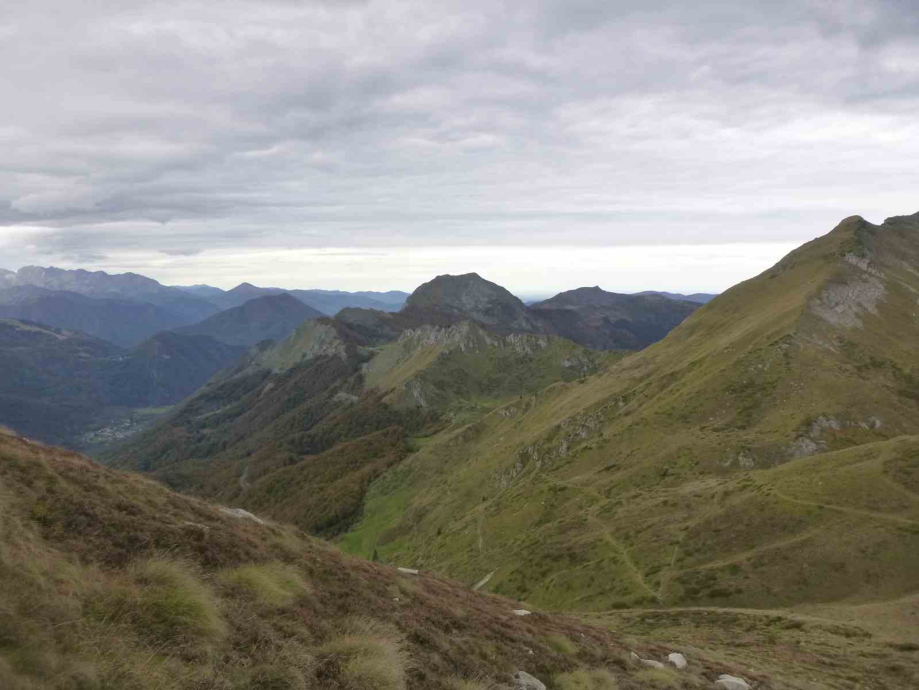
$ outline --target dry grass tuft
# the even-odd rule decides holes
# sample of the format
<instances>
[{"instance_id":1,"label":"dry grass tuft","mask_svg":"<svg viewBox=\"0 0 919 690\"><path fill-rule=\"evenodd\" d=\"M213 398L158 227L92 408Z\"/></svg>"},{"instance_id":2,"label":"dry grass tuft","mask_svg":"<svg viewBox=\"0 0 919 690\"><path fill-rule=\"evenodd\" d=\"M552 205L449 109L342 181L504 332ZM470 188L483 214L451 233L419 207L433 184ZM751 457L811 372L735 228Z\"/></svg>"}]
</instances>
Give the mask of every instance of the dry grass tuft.
<instances>
[{"instance_id":1,"label":"dry grass tuft","mask_svg":"<svg viewBox=\"0 0 919 690\"><path fill-rule=\"evenodd\" d=\"M406 674L411 664L411 659L405 647L404 637L394 629L371 619L354 619L348 623L345 634L322 647L321 653L326 657L321 664L321 673L328 671L330 675L336 675L341 690L404 690L406 681Z\"/></svg>"},{"instance_id":2,"label":"dry grass tuft","mask_svg":"<svg viewBox=\"0 0 919 690\"><path fill-rule=\"evenodd\" d=\"M577 646L568 638L560 634L552 634L547 637L547 642L550 648L559 654L572 655L577 654Z\"/></svg>"},{"instance_id":3,"label":"dry grass tuft","mask_svg":"<svg viewBox=\"0 0 919 690\"><path fill-rule=\"evenodd\" d=\"M310 593L309 586L298 570L291 566L280 563L246 565L225 571L218 576L220 583L231 590L240 592L254 599L263 605L275 608L286 608L295 603L297 599Z\"/></svg>"},{"instance_id":4,"label":"dry grass tuft","mask_svg":"<svg viewBox=\"0 0 919 690\"><path fill-rule=\"evenodd\" d=\"M644 687L665 690L679 687L680 681L679 675L676 671L666 668L661 669L655 668L645 668L635 673L634 678L642 683Z\"/></svg>"},{"instance_id":5,"label":"dry grass tuft","mask_svg":"<svg viewBox=\"0 0 919 690\"><path fill-rule=\"evenodd\" d=\"M210 588L203 580L198 568L186 561L155 556L133 564L128 571L136 587L129 593L130 599L125 602L125 611L138 631L164 644L180 644L217 641L226 635L227 627L221 615L220 604Z\"/></svg>"}]
</instances>

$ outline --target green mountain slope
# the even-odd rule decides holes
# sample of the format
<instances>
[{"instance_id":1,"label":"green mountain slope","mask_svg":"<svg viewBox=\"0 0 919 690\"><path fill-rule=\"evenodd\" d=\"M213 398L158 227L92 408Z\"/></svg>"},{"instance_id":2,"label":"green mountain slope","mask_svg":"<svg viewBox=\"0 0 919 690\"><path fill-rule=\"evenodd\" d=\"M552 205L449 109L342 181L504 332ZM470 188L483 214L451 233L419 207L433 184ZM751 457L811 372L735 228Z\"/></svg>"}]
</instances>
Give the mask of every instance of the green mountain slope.
<instances>
[{"instance_id":1,"label":"green mountain slope","mask_svg":"<svg viewBox=\"0 0 919 690\"><path fill-rule=\"evenodd\" d=\"M347 556L293 528L175 494L140 476L108 470L78 455L0 434L0 503L3 518L0 545L0 683L4 689L131 688L156 690L245 688L359 690L479 690L510 685L515 671L527 671L559 690L578 689L586 676L623 690L638 690L653 682L682 683L689 688L707 687L721 672L744 676L764 690L791 686L774 684L770 672L721 661L716 654L693 650L691 669L650 672L630 658L630 647L620 636L565 616L539 613L523 618L513 614L518 602L476 592L431 573L407 573ZM665 658L670 649L660 641L647 640L634 645L645 657Z\"/></svg>"},{"instance_id":2,"label":"green mountain slope","mask_svg":"<svg viewBox=\"0 0 919 690\"><path fill-rule=\"evenodd\" d=\"M916 387L917 298L919 287L919 216L872 225L859 218L847 219L830 234L799 249L763 275L739 285L696 312L664 340L582 383L560 383L433 440L377 481L369 492L362 522L342 539L349 550L396 560L412 560L472 582L497 570L488 587L544 605L588 609L639 604L769 606L849 599L867 601L915 592L917 521L912 439L893 440L919 433ZM815 500L806 496L805 486L822 482L837 489ZM852 461L851 473L836 470Z\"/></svg>"},{"instance_id":3,"label":"green mountain slope","mask_svg":"<svg viewBox=\"0 0 919 690\"><path fill-rule=\"evenodd\" d=\"M383 344L353 329L348 322L336 318L305 322L285 341L254 350L243 364L218 376L159 427L110 452L105 458L119 466L150 472L175 488L233 502L297 524L316 534L333 535L348 529L359 517L369 483L414 451L417 437L429 437L487 414L508 402L536 392L555 381L576 380L596 371L617 355L593 353L565 340L542 335L493 333L465 320L450 327L425 326L405 330L398 339ZM406 317L366 311L400 323Z\"/></svg>"},{"instance_id":4,"label":"green mountain slope","mask_svg":"<svg viewBox=\"0 0 919 690\"><path fill-rule=\"evenodd\" d=\"M293 332L304 321L321 317L322 313L310 307L288 294L283 293L276 295L269 295L252 299L239 306L218 313L197 324L180 328L177 332L189 335L206 335L228 344L244 347L253 345L263 340L282 340Z\"/></svg>"}]
</instances>

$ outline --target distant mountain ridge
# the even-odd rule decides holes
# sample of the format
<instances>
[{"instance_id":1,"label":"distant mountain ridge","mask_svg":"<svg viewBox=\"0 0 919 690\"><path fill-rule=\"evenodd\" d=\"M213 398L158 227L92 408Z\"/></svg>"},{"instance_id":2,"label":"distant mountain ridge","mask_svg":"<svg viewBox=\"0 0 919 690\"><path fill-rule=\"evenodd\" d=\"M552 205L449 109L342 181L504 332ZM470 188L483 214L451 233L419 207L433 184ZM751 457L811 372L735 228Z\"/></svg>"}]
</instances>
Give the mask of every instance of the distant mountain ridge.
<instances>
[{"instance_id":1,"label":"distant mountain ridge","mask_svg":"<svg viewBox=\"0 0 919 690\"><path fill-rule=\"evenodd\" d=\"M159 333L129 351L75 330L53 328L34 322L0 317L0 423L36 439L71 446L79 445L79 437L94 426L104 424L115 408L140 408L172 405L196 390L214 374L237 360L246 350L199 335L194 336L165 332Z\"/></svg>"},{"instance_id":2,"label":"distant mountain ridge","mask_svg":"<svg viewBox=\"0 0 919 690\"><path fill-rule=\"evenodd\" d=\"M286 293L268 295L251 299L239 306L218 313L197 324L176 329L177 332L190 335L206 335L228 344L247 347L264 340L283 340L305 321L324 317L322 313Z\"/></svg>"},{"instance_id":3,"label":"distant mountain ridge","mask_svg":"<svg viewBox=\"0 0 919 690\"><path fill-rule=\"evenodd\" d=\"M699 305L688 302L675 301L656 294L640 295L627 295L607 292L597 287L586 287L561 293L553 298L531 305L532 312L552 324L555 331L572 340L588 347L604 350L615 349L640 350L662 339L694 312Z\"/></svg>"},{"instance_id":4,"label":"distant mountain ridge","mask_svg":"<svg viewBox=\"0 0 919 690\"><path fill-rule=\"evenodd\" d=\"M640 296L657 295L673 300L680 301L687 301L702 304L706 304L716 297L717 293L700 293L686 294L656 291L644 291L635 294Z\"/></svg>"},{"instance_id":5,"label":"distant mountain ridge","mask_svg":"<svg viewBox=\"0 0 919 690\"><path fill-rule=\"evenodd\" d=\"M0 290L0 316L39 322L53 327L80 331L123 347L129 348L158 332L189 324L189 319L165 307L148 302L116 298L94 298L74 292L55 290L29 285L21 285Z\"/></svg>"},{"instance_id":6,"label":"distant mountain ridge","mask_svg":"<svg viewBox=\"0 0 919 690\"><path fill-rule=\"evenodd\" d=\"M236 307L254 298L285 293L291 295L303 303L328 316L334 316L344 308L363 308L384 311L398 311L404 304L407 294L397 291L383 293L363 292L353 293L341 291L312 289L310 290L296 289L289 290L275 287L260 287L244 282L230 290L216 294L209 292L216 289L209 286L198 286L194 288L197 294L208 294L208 298L223 309Z\"/></svg>"}]
</instances>

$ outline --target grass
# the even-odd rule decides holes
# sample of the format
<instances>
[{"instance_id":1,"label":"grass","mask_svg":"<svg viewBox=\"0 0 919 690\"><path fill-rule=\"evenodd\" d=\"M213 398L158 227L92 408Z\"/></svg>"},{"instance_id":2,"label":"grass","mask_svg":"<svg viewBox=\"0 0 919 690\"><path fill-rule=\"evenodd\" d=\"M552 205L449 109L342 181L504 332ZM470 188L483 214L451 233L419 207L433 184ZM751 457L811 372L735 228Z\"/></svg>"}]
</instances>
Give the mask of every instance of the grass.
<instances>
[{"instance_id":1,"label":"grass","mask_svg":"<svg viewBox=\"0 0 919 690\"><path fill-rule=\"evenodd\" d=\"M639 671L635 674L637 680L642 683L645 687L663 690L668 690L680 687L680 678L679 673L670 669L647 668Z\"/></svg>"},{"instance_id":2,"label":"grass","mask_svg":"<svg viewBox=\"0 0 919 690\"><path fill-rule=\"evenodd\" d=\"M302 574L290 566L282 563L270 563L268 564L249 564L222 572L218 577L219 582L224 586L238 591L245 596L250 596L263 605L276 608L284 608L293 605L299 598L308 594L310 589Z\"/></svg>"},{"instance_id":3,"label":"grass","mask_svg":"<svg viewBox=\"0 0 919 690\"><path fill-rule=\"evenodd\" d=\"M569 617L544 614L523 619L512 614L520 602L473 592L461 584L430 573L408 578L393 568L350 557L292 527L229 517L203 501L173 493L148 479L107 469L76 454L0 435L0 688L18 690L136 688L140 690L234 690L238 688L457 690L505 687L520 667L545 682L581 668L616 670L620 690L640 690L621 660L629 648L616 634ZM725 663L713 670L733 672L737 665Z\"/></svg>"},{"instance_id":4,"label":"grass","mask_svg":"<svg viewBox=\"0 0 919 690\"><path fill-rule=\"evenodd\" d=\"M149 636L154 643L165 644L211 643L221 639L227 634L227 626L221 613L219 601L211 589L202 579L199 569L186 561L159 556L154 556L132 564L128 572L135 587L136 595L127 597L121 604L123 608L115 613L128 619L142 635Z\"/></svg>"},{"instance_id":5,"label":"grass","mask_svg":"<svg viewBox=\"0 0 919 690\"><path fill-rule=\"evenodd\" d=\"M554 681L558 690L614 690L618 687L616 676L607 669L578 669L571 672L555 676Z\"/></svg>"},{"instance_id":6,"label":"grass","mask_svg":"<svg viewBox=\"0 0 919 690\"><path fill-rule=\"evenodd\" d=\"M369 488L361 520L341 539L346 548L369 556L375 547L390 562L422 562L471 583L498 569L488 588L550 610L602 610L620 606L683 606L774 607L843 600L869 601L900 596L913 591L919 499L919 466L909 463L916 441L896 437L919 433L915 400L900 393L912 380L911 344L919 337L913 294L900 283L919 289L919 281L896 260L897 253L919 260L917 246L893 247L915 229L894 227L868 231L853 221L791 255L772 270L734 288L694 314L661 343L626 358L583 382L560 382L434 436ZM835 327L813 311L812 302L839 281L861 281L861 272L841 259L852 241L873 244L872 255L887 277L888 294L874 315L864 312L862 329ZM819 455L792 459L794 443L811 436ZM444 378L450 370L439 366L428 370Z\"/></svg>"},{"instance_id":7,"label":"grass","mask_svg":"<svg viewBox=\"0 0 919 690\"><path fill-rule=\"evenodd\" d=\"M577 646L568 638L562 635L555 634L547 637L547 643L553 650L561 654L572 655L577 654Z\"/></svg>"},{"instance_id":8,"label":"grass","mask_svg":"<svg viewBox=\"0 0 919 690\"><path fill-rule=\"evenodd\" d=\"M406 648L404 639L395 629L370 619L358 619L347 622L345 633L320 648L322 659L320 666L323 678L335 678L342 690L404 690L406 683L406 674L411 665L411 658Z\"/></svg>"}]
</instances>

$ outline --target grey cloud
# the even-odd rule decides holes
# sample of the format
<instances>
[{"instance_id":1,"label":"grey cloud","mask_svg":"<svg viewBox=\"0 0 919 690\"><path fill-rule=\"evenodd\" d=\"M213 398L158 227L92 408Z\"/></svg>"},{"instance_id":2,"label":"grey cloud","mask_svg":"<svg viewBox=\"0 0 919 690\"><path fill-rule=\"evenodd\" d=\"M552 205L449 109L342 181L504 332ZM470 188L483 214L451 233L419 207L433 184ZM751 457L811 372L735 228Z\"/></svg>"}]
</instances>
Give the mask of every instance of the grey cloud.
<instances>
[{"instance_id":1,"label":"grey cloud","mask_svg":"<svg viewBox=\"0 0 919 690\"><path fill-rule=\"evenodd\" d=\"M805 240L851 212L880 216L909 212L919 175L909 163L919 154L914 114L919 103L919 24L908 0L813 0L801 2L541 0L533 3L317 2L73 2L38 1L8 9L0 23L0 59L6 67L0 98L7 106L0 129L0 229L39 226L34 250L69 257L134 252L189 257L211 248L536 244L605 244Z\"/></svg>"}]
</instances>

